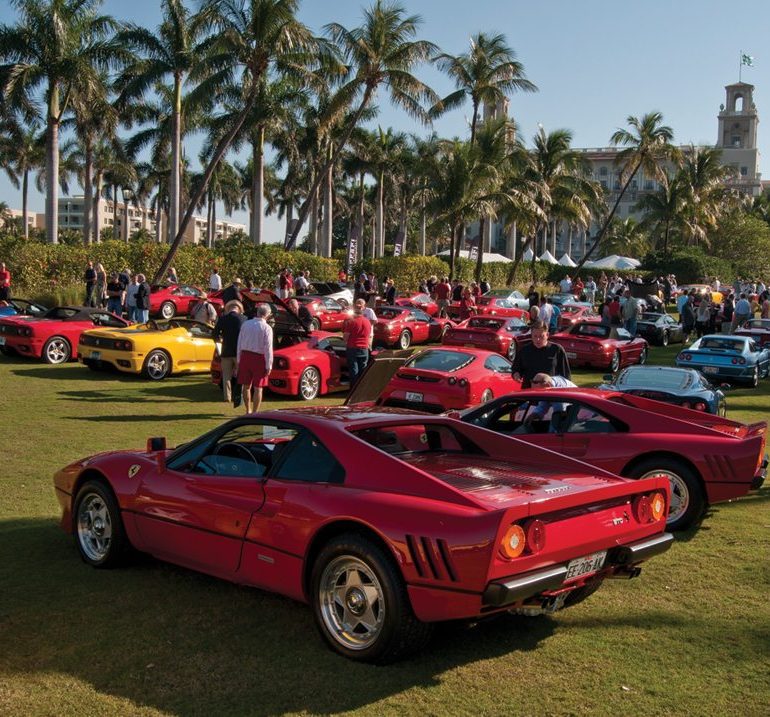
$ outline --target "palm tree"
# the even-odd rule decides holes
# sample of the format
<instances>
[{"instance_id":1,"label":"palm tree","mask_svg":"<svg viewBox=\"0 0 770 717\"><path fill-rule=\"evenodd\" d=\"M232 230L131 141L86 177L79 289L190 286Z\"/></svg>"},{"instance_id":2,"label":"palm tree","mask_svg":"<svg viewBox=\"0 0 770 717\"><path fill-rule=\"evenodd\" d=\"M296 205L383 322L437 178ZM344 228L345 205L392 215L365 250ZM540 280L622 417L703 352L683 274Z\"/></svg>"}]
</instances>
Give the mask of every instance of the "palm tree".
<instances>
[{"instance_id":1,"label":"palm tree","mask_svg":"<svg viewBox=\"0 0 770 717\"><path fill-rule=\"evenodd\" d=\"M471 38L469 52L454 56L443 53L437 56L436 62L440 69L448 74L455 84L457 90L444 98L432 108L431 113L436 116L463 104L467 98L471 98L472 108L471 133L471 144L475 143L479 112L481 105L495 105L504 100L507 93L516 91L535 92L538 88L525 78L523 65L517 60L514 50L507 45L504 35L499 34L490 36L485 33L479 33Z\"/></svg>"},{"instance_id":2,"label":"palm tree","mask_svg":"<svg viewBox=\"0 0 770 717\"><path fill-rule=\"evenodd\" d=\"M625 256L644 256L650 248L649 241L645 226L631 217L621 220L616 217L609 225L601 249L608 254L617 254Z\"/></svg>"},{"instance_id":3,"label":"palm tree","mask_svg":"<svg viewBox=\"0 0 770 717\"><path fill-rule=\"evenodd\" d=\"M391 127L384 131L380 126L373 139L371 146L370 169L376 179L377 193L377 199L375 219L375 232L374 243L376 256L384 256L385 232L385 191L386 183L390 180L389 171L397 168L397 157L406 149L407 136L403 133L394 133Z\"/></svg>"},{"instance_id":4,"label":"palm tree","mask_svg":"<svg viewBox=\"0 0 770 717\"><path fill-rule=\"evenodd\" d=\"M45 160L45 138L41 133L41 125L36 119L28 123L21 122L15 117L10 117L5 121L0 129L0 162L14 187L22 189L22 213L23 233L25 240L29 238L28 209L28 198L30 173L42 170Z\"/></svg>"},{"instance_id":5,"label":"palm tree","mask_svg":"<svg viewBox=\"0 0 770 717\"><path fill-rule=\"evenodd\" d=\"M100 70L108 69L119 54L119 48L104 38L117 27L113 18L95 14L101 0L10 0L20 16L16 26L0 25L0 86L3 98L10 107L31 114L34 103L33 94L43 87L46 109L46 238L51 243L58 243L59 126L75 92L87 94L98 84Z\"/></svg>"},{"instance_id":6,"label":"palm tree","mask_svg":"<svg viewBox=\"0 0 770 717\"><path fill-rule=\"evenodd\" d=\"M203 175L203 180L191 198L168 253L156 273L156 282L165 275L181 242L185 230L216 168L242 127L257 101L262 78L273 70L278 74L290 70L301 73L309 57L308 50L315 44L309 30L295 18L299 0L206 0L202 10L203 16L217 31L211 41L212 62L221 68L208 79L217 87L238 86L242 87L239 103L240 111L232 117L230 127L217 143Z\"/></svg>"},{"instance_id":7,"label":"palm tree","mask_svg":"<svg viewBox=\"0 0 770 717\"><path fill-rule=\"evenodd\" d=\"M571 148L572 133L562 128L547 134L541 126L534 138L532 152L518 152L515 158L518 171L527 183L529 195L539 210L537 218L530 213L525 216L525 224L529 223L531 230L509 271L507 282L509 286L513 283L523 253L541 235L545 237L549 222L558 218L567 219L571 224L586 226L590 220L591 208L597 204L600 192L598 185L589 178L590 168L583 154ZM533 275L535 257L533 255Z\"/></svg>"},{"instance_id":8,"label":"palm tree","mask_svg":"<svg viewBox=\"0 0 770 717\"><path fill-rule=\"evenodd\" d=\"M214 94L220 77L214 72L215 61L207 52L206 37L210 27L203 15L191 15L181 0L162 0L163 20L156 32L133 24L117 36L118 42L136 53L135 59L125 68L115 83L121 91L118 105L126 107L171 77L173 87L170 98L170 120L171 172L169 180L169 235L176 236L181 210L181 178L182 144L185 104L206 104ZM184 104L183 91L186 83L191 81L198 83Z\"/></svg>"},{"instance_id":9,"label":"palm tree","mask_svg":"<svg viewBox=\"0 0 770 717\"><path fill-rule=\"evenodd\" d=\"M425 101L435 104L438 99L434 92L411 73L418 63L429 60L437 51L434 44L424 40L413 40L421 20L419 16L406 16L404 7L399 4L376 0L375 4L365 12L363 25L350 30L337 23L326 25L326 32L339 49L347 64L347 71L342 84L335 95L334 106L341 113L347 111L360 95L360 101L350 117L335 148L317 174L299 213L297 224L287 244L287 249L292 247L310 211L312 199L330 167L333 167L381 85L387 86L391 101L410 115L427 123L430 118L420 102Z\"/></svg>"},{"instance_id":10,"label":"palm tree","mask_svg":"<svg viewBox=\"0 0 770 717\"><path fill-rule=\"evenodd\" d=\"M613 205L589 249L579 262L575 270L575 275L579 272L585 262L600 243L628 187L639 170L643 170L646 176L661 180L664 175L664 162L678 158L678 152L671 144L673 137L673 130L669 127L661 124L663 120L662 114L658 112L650 112L639 118L632 116L626 117L630 130L618 129L609 140L613 145L626 147L618 153L616 162L621 168L622 185Z\"/></svg>"},{"instance_id":11,"label":"palm tree","mask_svg":"<svg viewBox=\"0 0 770 717\"><path fill-rule=\"evenodd\" d=\"M682 183L676 177L670 180L665 176L656 191L645 195L638 201L634 208L639 211L643 212L643 218L640 223L642 229L646 231L656 247L661 240L664 255L668 254L669 245L672 230L678 231L681 225L682 207L685 200Z\"/></svg>"}]
</instances>

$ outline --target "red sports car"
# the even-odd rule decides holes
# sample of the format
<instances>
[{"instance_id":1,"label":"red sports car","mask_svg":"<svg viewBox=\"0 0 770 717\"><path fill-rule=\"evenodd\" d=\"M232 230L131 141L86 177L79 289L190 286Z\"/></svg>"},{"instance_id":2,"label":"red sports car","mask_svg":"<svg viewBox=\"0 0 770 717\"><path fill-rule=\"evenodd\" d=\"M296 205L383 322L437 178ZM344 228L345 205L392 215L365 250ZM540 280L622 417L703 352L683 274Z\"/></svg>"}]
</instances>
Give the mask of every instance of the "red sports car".
<instances>
[{"instance_id":1,"label":"red sports car","mask_svg":"<svg viewBox=\"0 0 770 717\"><path fill-rule=\"evenodd\" d=\"M437 413L448 410L465 408L488 401L494 397L518 391L522 385L511 376L511 363L497 353L471 348L444 347L420 351L407 360L395 373L377 400L378 405L402 407L412 407Z\"/></svg>"},{"instance_id":2,"label":"red sports car","mask_svg":"<svg viewBox=\"0 0 770 717\"><path fill-rule=\"evenodd\" d=\"M304 296L302 297L297 297L297 301L307 309L312 319L312 328L315 332L320 329L326 331L335 331L342 330L345 320L349 318L352 314L352 310L342 306L339 302L334 299L327 297Z\"/></svg>"},{"instance_id":3,"label":"red sports car","mask_svg":"<svg viewBox=\"0 0 770 717\"><path fill-rule=\"evenodd\" d=\"M766 467L765 449L767 424L762 421L749 426L717 416L625 393L600 391L596 389L547 389L522 391L462 413L462 420L502 433L515 436L629 478L664 476L671 482L671 501L667 527L672 530L685 529L698 523L709 505L740 497L763 484Z\"/></svg>"},{"instance_id":4,"label":"red sports car","mask_svg":"<svg viewBox=\"0 0 770 717\"><path fill-rule=\"evenodd\" d=\"M532 342L528 324L520 319L514 318L510 319L488 316L476 316L446 331L442 340L443 345L474 347L495 352L505 356L512 362L517 351L521 346Z\"/></svg>"},{"instance_id":5,"label":"red sports car","mask_svg":"<svg viewBox=\"0 0 770 717\"><path fill-rule=\"evenodd\" d=\"M673 539L664 529L669 496L666 478L631 481L532 445L444 417L381 409L315 407L289 411L271 411L231 420L169 452L163 438L149 439L146 450L107 452L68 464L54 476L55 492L62 509L61 527L73 535L84 562L99 569L117 566L131 548L210 575L281 594L310 604L321 635L333 650L356 661L390 662L425 645L434 622L481 617L511 609L529 614L554 611L586 599L607 577L636 577L641 561L667 550Z\"/></svg>"},{"instance_id":6,"label":"red sports car","mask_svg":"<svg viewBox=\"0 0 770 717\"><path fill-rule=\"evenodd\" d=\"M757 345L764 346L770 343L770 319L751 319L745 323L735 331L735 335L746 336L751 336Z\"/></svg>"},{"instance_id":7,"label":"red sports car","mask_svg":"<svg viewBox=\"0 0 770 717\"><path fill-rule=\"evenodd\" d=\"M42 317L16 316L0 319L0 348L5 355L18 355L41 359L50 364L60 364L77 357L72 350L77 347L82 332L97 327L123 328L131 323L100 308L60 306L48 310Z\"/></svg>"},{"instance_id":8,"label":"red sports car","mask_svg":"<svg viewBox=\"0 0 770 717\"><path fill-rule=\"evenodd\" d=\"M160 316L165 319L169 319L177 315L187 316L190 312L192 302L196 302L206 297L206 293L195 286L181 284L179 285L155 285L151 287L150 302L150 314L154 316Z\"/></svg>"},{"instance_id":9,"label":"red sports car","mask_svg":"<svg viewBox=\"0 0 770 717\"><path fill-rule=\"evenodd\" d=\"M408 307L390 306L381 306L374 309L377 319L374 328L374 345L407 349L410 345L440 340L446 331L455 324L451 320L444 318L432 317L420 310Z\"/></svg>"},{"instance_id":10,"label":"red sports car","mask_svg":"<svg viewBox=\"0 0 770 717\"><path fill-rule=\"evenodd\" d=\"M345 342L341 336L324 332L313 332L312 336L286 341L279 341L274 353L273 367L268 378L270 390L276 394L298 397L305 400L314 400L317 396L349 389ZM216 352L211 363L211 379L214 384L220 386L222 381L220 356Z\"/></svg>"},{"instance_id":11,"label":"red sports car","mask_svg":"<svg viewBox=\"0 0 770 717\"><path fill-rule=\"evenodd\" d=\"M514 300L500 297L483 295L475 299L479 315L484 315L497 316L509 318L516 318L527 321L529 320L529 313L527 310L520 308Z\"/></svg>"},{"instance_id":12,"label":"red sports car","mask_svg":"<svg viewBox=\"0 0 770 717\"><path fill-rule=\"evenodd\" d=\"M635 364L645 364L648 352L648 342L640 337L633 337L623 328L593 323L581 322L576 324L567 331L551 335L551 340L563 347L572 366L585 365L614 372L623 367Z\"/></svg>"},{"instance_id":13,"label":"red sports car","mask_svg":"<svg viewBox=\"0 0 770 717\"><path fill-rule=\"evenodd\" d=\"M561 331L569 328L578 322L601 323L601 317L594 309L592 305L578 304L565 304L560 307L561 313L558 320L558 329Z\"/></svg>"},{"instance_id":14,"label":"red sports car","mask_svg":"<svg viewBox=\"0 0 770 717\"><path fill-rule=\"evenodd\" d=\"M427 293L416 293L404 294L395 300L395 305L405 307L410 307L422 310L430 316L437 316L439 311L438 305Z\"/></svg>"}]
</instances>

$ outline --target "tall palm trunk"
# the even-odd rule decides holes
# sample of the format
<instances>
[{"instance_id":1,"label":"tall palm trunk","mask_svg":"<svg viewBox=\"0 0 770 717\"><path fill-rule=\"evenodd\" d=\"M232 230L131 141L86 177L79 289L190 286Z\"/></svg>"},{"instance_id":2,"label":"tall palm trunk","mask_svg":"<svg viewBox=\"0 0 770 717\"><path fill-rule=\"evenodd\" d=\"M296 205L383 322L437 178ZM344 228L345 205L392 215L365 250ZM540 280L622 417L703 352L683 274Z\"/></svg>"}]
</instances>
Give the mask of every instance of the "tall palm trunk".
<instances>
[{"instance_id":1,"label":"tall palm trunk","mask_svg":"<svg viewBox=\"0 0 770 717\"><path fill-rule=\"evenodd\" d=\"M122 226L123 232L123 240L125 243L129 243L130 229L130 222L129 211L130 213L129 203L126 198L125 191L122 191L122 195L124 210L124 221Z\"/></svg>"},{"instance_id":2,"label":"tall palm trunk","mask_svg":"<svg viewBox=\"0 0 770 717\"><path fill-rule=\"evenodd\" d=\"M59 88L54 82L49 91L48 122L46 148L46 239L48 243L58 244L58 196L59 174Z\"/></svg>"},{"instance_id":3,"label":"tall palm trunk","mask_svg":"<svg viewBox=\"0 0 770 717\"><path fill-rule=\"evenodd\" d=\"M251 201L252 210L251 223L251 240L257 246L262 243L262 234L264 206L264 127L259 127L254 139L253 148L252 194Z\"/></svg>"},{"instance_id":4,"label":"tall palm trunk","mask_svg":"<svg viewBox=\"0 0 770 717\"><path fill-rule=\"evenodd\" d=\"M183 77L176 73L174 85L174 104L172 122L172 152L169 188L169 236L176 236L178 229L179 223L181 192L180 186L181 156L181 109Z\"/></svg>"},{"instance_id":5,"label":"tall palm trunk","mask_svg":"<svg viewBox=\"0 0 770 717\"><path fill-rule=\"evenodd\" d=\"M322 255L328 257L332 257L333 235L333 168L331 165L327 171L327 173L324 184L323 211L322 248Z\"/></svg>"},{"instance_id":6,"label":"tall palm trunk","mask_svg":"<svg viewBox=\"0 0 770 717\"><path fill-rule=\"evenodd\" d=\"M318 203L318 190L316 189L311 200L311 209L309 231L310 247L310 253L318 255Z\"/></svg>"},{"instance_id":7,"label":"tall palm trunk","mask_svg":"<svg viewBox=\"0 0 770 717\"><path fill-rule=\"evenodd\" d=\"M102 191L102 172L97 169L94 181L94 195L92 199L93 220L92 233L92 243L99 243L101 239L99 230L100 214L100 203Z\"/></svg>"},{"instance_id":8,"label":"tall palm trunk","mask_svg":"<svg viewBox=\"0 0 770 717\"><path fill-rule=\"evenodd\" d=\"M285 238L290 234L291 227L293 220L293 215L294 207L291 201L286 208L286 225Z\"/></svg>"},{"instance_id":9,"label":"tall palm trunk","mask_svg":"<svg viewBox=\"0 0 770 717\"><path fill-rule=\"evenodd\" d=\"M458 236L460 225L456 224L452 224L451 228L450 247L450 261L449 278L454 280L455 272L456 256L455 252L458 241Z\"/></svg>"},{"instance_id":10,"label":"tall palm trunk","mask_svg":"<svg viewBox=\"0 0 770 717\"><path fill-rule=\"evenodd\" d=\"M92 216L93 194L92 173L93 175L93 158L92 141L90 135L84 139L84 182L83 187L84 191L83 214L83 241L86 246L92 243L91 221Z\"/></svg>"},{"instance_id":11,"label":"tall palm trunk","mask_svg":"<svg viewBox=\"0 0 770 717\"><path fill-rule=\"evenodd\" d=\"M423 194L421 201L420 229L419 252L421 256L425 256L426 252L427 218L425 208L425 199Z\"/></svg>"},{"instance_id":12,"label":"tall palm trunk","mask_svg":"<svg viewBox=\"0 0 770 717\"><path fill-rule=\"evenodd\" d=\"M376 256L384 256L384 172L382 171L378 175L377 196L376 216L375 223L375 230Z\"/></svg>"},{"instance_id":13,"label":"tall palm trunk","mask_svg":"<svg viewBox=\"0 0 770 717\"><path fill-rule=\"evenodd\" d=\"M117 221L118 215L117 187L114 183L112 186L113 216L113 239L117 241L119 237L118 230L118 225Z\"/></svg>"},{"instance_id":14,"label":"tall palm trunk","mask_svg":"<svg viewBox=\"0 0 770 717\"><path fill-rule=\"evenodd\" d=\"M483 257L485 245L485 232L489 223L486 216L482 214L479 225L479 239L476 263L475 272L474 276L477 283L481 281L481 277L483 262Z\"/></svg>"},{"instance_id":15,"label":"tall palm trunk","mask_svg":"<svg viewBox=\"0 0 770 717\"><path fill-rule=\"evenodd\" d=\"M28 208L28 192L29 170L25 168L23 173L22 184L22 217L25 241L29 239Z\"/></svg>"}]
</instances>

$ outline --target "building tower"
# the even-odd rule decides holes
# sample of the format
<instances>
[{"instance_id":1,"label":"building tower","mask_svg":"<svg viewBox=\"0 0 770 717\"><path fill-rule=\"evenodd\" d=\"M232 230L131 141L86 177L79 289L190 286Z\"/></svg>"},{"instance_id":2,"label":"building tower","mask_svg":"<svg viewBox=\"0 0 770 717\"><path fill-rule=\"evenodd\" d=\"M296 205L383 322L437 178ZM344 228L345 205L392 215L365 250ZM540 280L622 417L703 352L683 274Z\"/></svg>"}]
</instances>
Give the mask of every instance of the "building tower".
<instances>
[{"instance_id":1,"label":"building tower","mask_svg":"<svg viewBox=\"0 0 770 717\"><path fill-rule=\"evenodd\" d=\"M759 171L759 152L757 145L758 114L753 99L754 86L747 83L739 82L725 87L726 93L726 103L720 106L718 118L718 136L716 146L722 153L722 164L734 168L737 177L729 183L743 193L758 197L761 193L761 175Z\"/></svg>"}]
</instances>

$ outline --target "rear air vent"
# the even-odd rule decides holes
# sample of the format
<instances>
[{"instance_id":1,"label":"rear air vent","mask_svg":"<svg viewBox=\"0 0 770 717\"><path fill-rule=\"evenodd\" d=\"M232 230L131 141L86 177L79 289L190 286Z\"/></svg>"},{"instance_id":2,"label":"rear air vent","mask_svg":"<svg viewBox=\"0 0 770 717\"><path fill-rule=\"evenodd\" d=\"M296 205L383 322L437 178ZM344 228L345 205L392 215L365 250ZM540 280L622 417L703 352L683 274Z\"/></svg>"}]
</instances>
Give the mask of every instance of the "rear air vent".
<instances>
[{"instance_id":1,"label":"rear air vent","mask_svg":"<svg viewBox=\"0 0 770 717\"><path fill-rule=\"evenodd\" d=\"M451 554L445 539L433 539L428 537L407 535L406 538L408 551L419 577L423 578L454 582L458 581L457 573L451 558Z\"/></svg>"}]
</instances>

